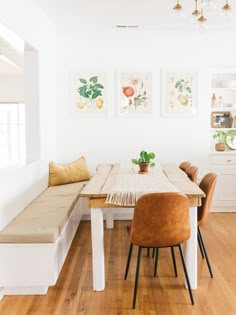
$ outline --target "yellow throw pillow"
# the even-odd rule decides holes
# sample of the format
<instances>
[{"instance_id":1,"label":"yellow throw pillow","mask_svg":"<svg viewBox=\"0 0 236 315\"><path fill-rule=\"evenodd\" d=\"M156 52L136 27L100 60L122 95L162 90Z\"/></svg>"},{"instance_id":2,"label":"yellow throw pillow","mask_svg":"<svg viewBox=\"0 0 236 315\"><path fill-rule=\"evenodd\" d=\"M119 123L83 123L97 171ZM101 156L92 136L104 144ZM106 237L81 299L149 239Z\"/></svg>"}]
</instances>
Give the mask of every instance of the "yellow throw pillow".
<instances>
[{"instance_id":1,"label":"yellow throw pillow","mask_svg":"<svg viewBox=\"0 0 236 315\"><path fill-rule=\"evenodd\" d=\"M58 164L52 161L49 164L49 185L52 186L66 184L78 182L83 181L90 179L90 174L86 166L85 158L82 155L77 161L70 163L66 165Z\"/></svg>"}]
</instances>

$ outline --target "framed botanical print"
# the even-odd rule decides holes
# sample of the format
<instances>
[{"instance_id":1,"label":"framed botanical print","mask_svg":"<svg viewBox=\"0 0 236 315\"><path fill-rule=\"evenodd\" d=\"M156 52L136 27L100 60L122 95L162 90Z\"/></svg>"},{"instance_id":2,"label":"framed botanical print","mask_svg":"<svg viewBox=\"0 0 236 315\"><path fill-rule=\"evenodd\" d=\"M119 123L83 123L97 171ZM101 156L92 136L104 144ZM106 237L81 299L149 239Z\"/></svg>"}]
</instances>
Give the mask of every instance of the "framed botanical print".
<instances>
[{"instance_id":1,"label":"framed botanical print","mask_svg":"<svg viewBox=\"0 0 236 315\"><path fill-rule=\"evenodd\" d=\"M196 114L197 100L197 89L196 84L197 76L195 72L191 71L178 71L168 70L162 72L162 115L167 116L192 115Z\"/></svg>"},{"instance_id":2,"label":"framed botanical print","mask_svg":"<svg viewBox=\"0 0 236 315\"><path fill-rule=\"evenodd\" d=\"M102 114L106 113L107 109L106 98L106 90L105 73L94 72L88 73L76 73L74 76L74 88L73 92L74 96L74 106L78 112L83 113L97 113Z\"/></svg>"},{"instance_id":3,"label":"framed botanical print","mask_svg":"<svg viewBox=\"0 0 236 315\"><path fill-rule=\"evenodd\" d=\"M152 107L151 109L152 103L152 78L151 73L147 72L119 72L118 77L118 99L117 104L118 114L123 115L130 114L151 113Z\"/></svg>"}]
</instances>

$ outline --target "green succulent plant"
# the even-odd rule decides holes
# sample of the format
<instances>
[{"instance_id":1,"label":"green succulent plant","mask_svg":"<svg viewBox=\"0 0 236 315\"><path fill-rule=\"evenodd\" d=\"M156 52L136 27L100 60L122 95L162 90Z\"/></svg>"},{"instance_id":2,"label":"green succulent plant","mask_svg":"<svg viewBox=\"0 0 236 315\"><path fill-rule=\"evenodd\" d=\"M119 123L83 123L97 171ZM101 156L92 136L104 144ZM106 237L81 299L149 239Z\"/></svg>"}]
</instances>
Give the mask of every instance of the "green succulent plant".
<instances>
[{"instance_id":1,"label":"green succulent plant","mask_svg":"<svg viewBox=\"0 0 236 315\"><path fill-rule=\"evenodd\" d=\"M150 167L154 167L155 165L155 163L150 161L153 160L155 158L155 154L152 152L149 153L145 151L141 151L140 153L140 157L137 159L132 159L132 163L137 165L141 162L143 162L150 163Z\"/></svg>"}]
</instances>

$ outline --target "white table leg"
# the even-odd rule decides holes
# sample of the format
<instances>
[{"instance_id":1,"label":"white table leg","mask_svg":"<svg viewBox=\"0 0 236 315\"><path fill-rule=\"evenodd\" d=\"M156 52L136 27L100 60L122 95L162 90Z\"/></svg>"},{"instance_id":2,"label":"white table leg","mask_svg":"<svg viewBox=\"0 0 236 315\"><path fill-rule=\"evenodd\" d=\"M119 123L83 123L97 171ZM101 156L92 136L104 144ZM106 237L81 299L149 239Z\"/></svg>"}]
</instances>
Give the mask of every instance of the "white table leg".
<instances>
[{"instance_id":1,"label":"white table leg","mask_svg":"<svg viewBox=\"0 0 236 315\"><path fill-rule=\"evenodd\" d=\"M91 209L91 223L92 245L92 258L93 280L93 290L97 291L101 291L105 289L105 272L104 249L104 238L103 215L103 210L100 208L93 208L95 209Z\"/></svg>"},{"instance_id":2,"label":"white table leg","mask_svg":"<svg viewBox=\"0 0 236 315\"><path fill-rule=\"evenodd\" d=\"M107 208L106 211L106 228L109 229L113 229L114 227L113 213L113 209L111 208Z\"/></svg>"},{"instance_id":3,"label":"white table leg","mask_svg":"<svg viewBox=\"0 0 236 315\"><path fill-rule=\"evenodd\" d=\"M192 290L193 289L197 289L197 238L197 207L191 207L190 210L190 217L191 235L189 239L185 244L185 247L184 252L186 265L188 272L190 282Z\"/></svg>"}]
</instances>

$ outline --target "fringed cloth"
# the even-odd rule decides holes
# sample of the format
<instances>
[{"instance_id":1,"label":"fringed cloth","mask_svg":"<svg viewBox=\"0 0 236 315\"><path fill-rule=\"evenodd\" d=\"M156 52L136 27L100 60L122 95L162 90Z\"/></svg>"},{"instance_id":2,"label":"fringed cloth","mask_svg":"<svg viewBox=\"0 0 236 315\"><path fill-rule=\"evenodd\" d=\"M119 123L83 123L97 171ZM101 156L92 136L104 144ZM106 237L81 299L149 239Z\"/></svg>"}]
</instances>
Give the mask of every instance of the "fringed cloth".
<instances>
[{"instance_id":1,"label":"fringed cloth","mask_svg":"<svg viewBox=\"0 0 236 315\"><path fill-rule=\"evenodd\" d=\"M111 190L108 194L105 203L127 206L134 206L139 198L143 195L148 193L163 192L178 192L179 190L170 182L160 166L156 167L146 174L124 173L120 173L116 175L116 179L114 184Z\"/></svg>"}]
</instances>

